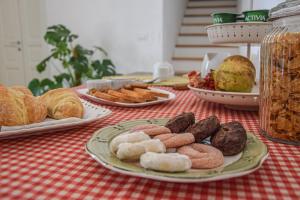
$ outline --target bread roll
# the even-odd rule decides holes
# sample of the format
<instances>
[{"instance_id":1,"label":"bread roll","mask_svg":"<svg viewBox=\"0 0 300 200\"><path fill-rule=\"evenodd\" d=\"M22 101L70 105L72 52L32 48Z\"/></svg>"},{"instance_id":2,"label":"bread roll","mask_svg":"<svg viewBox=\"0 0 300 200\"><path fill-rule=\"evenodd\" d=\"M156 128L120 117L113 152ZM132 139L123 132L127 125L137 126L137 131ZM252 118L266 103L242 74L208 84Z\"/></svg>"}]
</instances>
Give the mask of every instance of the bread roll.
<instances>
[{"instance_id":1,"label":"bread roll","mask_svg":"<svg viewBox=\"0 0 300 200\"><path fill-rule=\"evenodd\" d=\"M188 156L183 155L176 153L161 153L147 152L140 157L140 162L141 166L147 169L158 170L156 171L172 172L176 172L185 171L191 168L192 163Z\"/></svg>"},{"instance_id":2,"label":"bread roll","mask_svg":"<svg viewBox=\"0 0 300 200\"><path fill-rule=\"evenodd\" d=\"M50 90L43 95L41 96L43 103L44 101L47 107L48 115L48 116L55 119L62 119L72 117L83 118L84 110L83 106L77 94L70 89L64 88L60 88L58 89Z\"/></svg>"},{"instance_id":3,"label":"bread roll","mask_svg":"<svg viewBox=\"0 0 300 200\"><path fill-rule=\"evenodd\" d=\"M151 139L150 136L149 136L143 132L139 131L138 132L128 133L119 135L114 138L110 143L109 148L110 146L110 151L113 153L117 152L118 149L120 144L123 143L133 143Z\"/></svg>"},{"instance_id":4,"label":"bread roll","mask_svg":"<svg viewBox=\"0 0 300 200\"><path fill-rule=\"evenodd\" d=\"M17 89L14 87L11 88L0 85L0 126L11 126L22 125L40 122L44 120L47 116L47 112L46 105L41 101L40 97L35 97L27 91L26 91L25 87Z\"/></svg>"}]
</instances>

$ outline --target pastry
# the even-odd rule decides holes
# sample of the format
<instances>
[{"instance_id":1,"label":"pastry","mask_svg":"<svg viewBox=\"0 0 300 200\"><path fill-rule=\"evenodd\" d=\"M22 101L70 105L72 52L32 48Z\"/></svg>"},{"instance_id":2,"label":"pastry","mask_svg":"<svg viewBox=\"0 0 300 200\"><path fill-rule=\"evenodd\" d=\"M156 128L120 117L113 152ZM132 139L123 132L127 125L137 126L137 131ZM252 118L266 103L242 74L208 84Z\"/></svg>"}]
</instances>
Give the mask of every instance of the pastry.
<instances>
[{"instance_id":1,"label":"pastry","mask_svg":"<svg viewBox=\"0 0 300 200\"><path fill-rule=\"evenodd\" d=\"M141 103L146 102L143 99L131 96L128 95L118 91L112 90L108 90L107 94L108 93L110 95L115 96L119 98L124 99L129 102L134 103Z\"/></svg>"},{"instance_id":2,"label":"pastry","mask_svg":"<svg viewBox=\"0 0 300 200\"><path fill-rule=\"evenodd\" d=\"M185 132L185 131L187 128L195 123L195 118L194 113L190 112L188 113L183 113L170 119L166 124L165 126L170 129L172 133L178 133Z\"/></svg>"},{"instance_id":3,"label":"pastry","mask_svg":"<svg viewBox=\"0 0 300 200\"><path fill-rule=\"evenodd\" d=\"M141 131L136 131L138 132L126 133L122 134L115 137L110 143L109 148L110 146L110 151L113 153L117 152L118 148L118 146L122 143L131 143L140 142L145 140L149 140L151 139L148 135Z\"/></svg>"},{"instance_id":4,"label":"pastry","mask_svg":"<svg viewBox=\"0 0 300 200\"><path fill-rule=\"evenodd\" d=\"M141 92L139 93L151 95L155 97L157 97L168 98L169 96L169 95L164 93L158 92L152 90L139 88L134 88L134 91Z\"/></svg>"},{"instance_id":5,"label":"pastry","mask_svg":"<svg viewBox=\"0 0 300 200\"><path fill-rule=\"evenodd\" d=\"M193 135L194 134L189 133L175 134L170 133L168 134L164 134L155 136L154 139L159 139L165 144L166 148L176 148L193 143L194 141L195 143L195 139Z\"/></svg>"},{"instance_id":6,"label":"pastry","mask_svg":"<svg viewBox=\"0 0 300 200\"><path fill-rule=\"evenodd\" d=\"M209 145L193 143L193 144L181 147L176 151L179 153L188 156L191 160L192 164L192 168L197 169L210 169L215 168L221 166L224 162L224 158L222 152L216 148L213 147Z\"/></svg>"},{"instance_id":7,"label":"pastry","mask_svg":"<svg viewBox=\"0 0 300 200\"><path fill-rule=\"evenodd\" d=\"M170 129L167 128L162 126L154 125L140 125L136 127L132 130L138 130L142 131L147 134L147 135L152 136L163 134L171 133Z\"/></svg>"},{"instance_id":8,"label":"pastry","mask_svg":"<svg viewBox=\"0 0 300 200\"><path fill-rule=\"evenodd\" d=\"M120 160L131 160L131 161L135 160L139 160L140 156L146 152L151 152L162 153L166 152L166 149L164 145L160 140L156 139L153 139L149 140L145 140L140 142L134 143L121 143L118 147L118 149L116 155Z\"/></svg>"},{"instance_id":9,"label":"pastry","mask_svg":"<svg viewBox=\"0 0 300 200\"><path fill-rule=\"evenodd\" d=\"M22 92L24 94L30 95L33 96L32 92L26 87L24 86L12 86L9 88Z\"/></svg>"},{"instance_id":10,"label":"pastry","mask_svg":"<svg viewBox=\"0 0 300 200\"><path fill-rule=\"evenodd\" d=\"M122 99L115 96L110 95L104 92L102 92L97 90L92 93L91 94L96 97L109 101L118 102L116 101L121 102L122 102Z\"/></svg>"},{"instance_id":11,"label":"pastry","mask_svg":"<svg viewBox=\"0 0 300 200\"><path fill-rule=\"evenodd\" d=\"M15 89L3 86L0 85L0 126L12 126L29 124L44 121L47 115L47 111L46 106L40 98L27 94L28 92L22 89Z\"/></svg>"},{"instance_id":12,"label":"pastry","mask_svg":"<svg viewBox=\"0 0 300 200\"><path fill-rule=\"evenodd\" d=\"M202 120L201 120L198 122L189 127L186 131L187 132L191 133L194 135L196 142L200 142L204 139L212 135L217 131L219 130L220 126L220 122L216 116L211 116L207 118Z\"/></svg>"},{"instance_id":13,"label":"pastry","mask_svg":"<svg viewBox=\"0 0 300 200\"><path fill-rule=\"evenodd\" d=\"M191 161L187 156L176 153L161 153L147 152L140 157L140 163L143 168L167 172L178 172L185 171L191 168Z\"/></svg>"},{"instance_id":14,"label":"pastry","mask_svg":"<svg viewBox=\"0 0 300 200\"><path fill-rule=\"evenodd\" d=\"M48 116L54 119L62 119L72 117L83 118L84 110L84 108L77 94L70 89L64 88L60 88L58 89L51 90L42 95L41 97L42 101L46 104L48 112Z\"/></svg>"},{"instance_id":15,"label":"pastry","mask_svg":"<svg viewBox=\"0 0 300 200\"><path fill-rule=\"evenodd\" d=\"M233 121L233 122L226 123L222 124L220 130L215 134L211 137L211 145L215 147L222 151L223 155L228 156L234 155L239 153L243 151L246 145L247 137L246 131L242 125L238 122Z\"/></svg>"},{"instance_id":16,"label":"pastry","mask_svg":"<svg viewBox=\"0 0 300 200\"><path fill-rule=\"evenodd\" d=\"M120 92L121 92L127 95L132 97L141 99L145 102L146 101L152 101L157 99L155 98L153 98L153 96L145 94L141 94L141 93L135 91L129 90L122 88L121 87Z\"/></svg>"}]
</instances>

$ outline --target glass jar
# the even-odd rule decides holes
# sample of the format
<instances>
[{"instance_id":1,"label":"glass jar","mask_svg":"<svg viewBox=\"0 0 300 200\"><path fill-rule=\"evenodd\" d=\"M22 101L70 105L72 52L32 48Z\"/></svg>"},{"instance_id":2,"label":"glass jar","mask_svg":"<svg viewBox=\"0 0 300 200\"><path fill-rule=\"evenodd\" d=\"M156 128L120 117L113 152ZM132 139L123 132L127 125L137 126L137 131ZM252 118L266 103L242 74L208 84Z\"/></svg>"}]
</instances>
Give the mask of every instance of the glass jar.
<instances>
[{"instance_id":1,"label":"glass jar","mask_svg":"<svg viewBox=\"0 0 300 200\"><path fill-rule=\"evenodd\" d=\"M261 133L268 138L273 141L297 145L300 145L300 1L290 0L280 4L271 10L270 11L270 18L273 22L273 30L263 39L261 47L261 60L260 87L260 125Z\"/></svg>"}]
</instances>

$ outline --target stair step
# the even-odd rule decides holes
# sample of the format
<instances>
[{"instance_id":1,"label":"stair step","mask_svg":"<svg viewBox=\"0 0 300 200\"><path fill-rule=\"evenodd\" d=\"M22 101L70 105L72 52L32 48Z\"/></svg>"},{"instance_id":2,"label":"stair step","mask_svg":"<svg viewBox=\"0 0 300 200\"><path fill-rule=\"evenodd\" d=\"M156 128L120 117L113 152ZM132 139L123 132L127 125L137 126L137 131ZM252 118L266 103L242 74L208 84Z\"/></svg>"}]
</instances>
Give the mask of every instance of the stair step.
<instances>
[{"instance_id":1,"label":"stair step","mask_svg":"<svg viewBox=\"0 0 300 200\"><path fill-rule=\"evenodd\" d=\"M190 7L197 6L201 7L199 6L212 6L210 7L215 6L221 5L223 6L227 5L236 6L237 4L238 3L234 0L230 0L224 1L225 0L221 0L217 1L189 1L187 6Z\"/></svg>"},{"instance_id":2,"label":"stair step","mask_svg":"<svg viewBox=\"0 0 300 200\"><path fill-rule=\"evenodd\" d=\"M232 48L226 47L217 47L219 48L213 47L212 47L192 48L194 47L190 48L175 48L174 57L205 57L203 56L207 53L213 53L228 52L232 54L237 54L239 49L236 47L230 47Z\"/></svg>"},{"instance_id":3,"label":"stair step","mask_svg":"<svg viewBox=\"0 0 300 200\"><path fill-rule=\"evenodd\" d=\"M187 22L189 23L184 22L183 21L182 26L208 26L213 24L210 22L196 23L191 23Z\"/></svg>"},{"instance_id":4,"label":"stair step","mask_svg":"<svg viewBox=\"0 0 300 200\"><path fill-rule=\"evenodd\" d=\"M185 56L174 56L173 55L172 60L179 61L202 61L203 59L203 57L199 56L201 57L197 57Z\"/></svg>"},{"instance_id":5,"label":"stair step","mask_svg":"<svg viewBox=\"0 0 300 200\"><path fill-rule=\"evenodd\" d=\"M217 8L213 8L215 7L209 8L200 8L186 9L185 12L185 16L194 17L198 16L202 16L209 15L209 17L212 13L219 12L225 12L234 13L236 12L236 8L237 7L233 6L228 8L229 7L223 8L225 7Z\"/></svg>"},{"instance_id":6,"label":"stair step","mask_svg":"<svg viewBox=\"0 0 300 200\"><path fill-rule=\"evenodd\" d=\"M187 9L191 9L206 8L210 9L219 8L236 8L236 5L228 5L224 4L226 5L208 5L194 6L189 6L188 4Z\"/></svg>"},{"instance_id":7,"label":"stair step","mask_svg":"<svg viewBox=\"0 0 300 200\"><path fill-rule=\"evenodd\" d=\"M177 35L182 36L206 36L209 34L205 33L180 33Z\"/></svg>"},{"instance_id":8,"label":"stair step","mask_svg":"<svg viewBox=\"0 0 300 200\"><path fill-rule=\"evenodd\" d=\"M206 29L204 28L207 26L203 25L202 26L198 25L200 26L181 26L180 33L206 33Z\"/></svg>"},{"instance_id":9,"label":"stair step","mask_svg":"<svg viewBox=\"0 0 300 200\"><path fill-rule=\"evenodd\" d=\"M200 23L212 23L212 17L210 16L202 16L200 17L184 17L183 19L183 23L188 24L189 22L189 24L193 23L191 24Z\"/></svg>"},{"instance_id":10,"label":"stair step","mask_svg":"<svg viewBox=\"0 0 300 200\"><path fill-rule=\"evenodd\" d=\"M177 43L176 48L211 48L209 47L213 48L211 47L218 48L236 48L236 46L228 46L209 44L205 45L199 44L178 44Z\"/></svg>"},{"instance_id":11,"label":"stair step","mask_svg":"<svg viewBox=\"0 0 300 200\"><path fill-rule=\"evenodd\" d=\"M185 14L184 17L211 17L211 15L209 14Z\"/></svg>"},{"instance_id":12,"label":"stair step","mask_svg":"<svg viewBox=\"0 0 300 200\"><path fill-rule=\"evenodd\" d=\"M211 44L208 39L208 37L204 36L193 37L189 36L179 36L177 39L177 44L191 45L198 44L200 45Z\"/></svg>"}]
</instances>

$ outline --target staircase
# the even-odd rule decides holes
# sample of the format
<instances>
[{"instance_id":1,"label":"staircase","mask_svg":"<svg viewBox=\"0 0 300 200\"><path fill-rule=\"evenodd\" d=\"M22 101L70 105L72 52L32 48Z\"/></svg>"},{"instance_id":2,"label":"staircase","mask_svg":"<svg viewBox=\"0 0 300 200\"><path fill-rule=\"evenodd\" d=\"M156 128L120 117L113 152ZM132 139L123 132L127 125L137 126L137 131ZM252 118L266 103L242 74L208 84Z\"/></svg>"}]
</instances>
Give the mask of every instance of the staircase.
<instances>
[{"instance_id":1,"label":"staircase","mask_svg":"<svg viewBox=\"0 0 300 200\"><path fill-rule=\"evenodd\" d=\"M177 42L175 48L172 59L172 63L175 68L176 73L184 73L188 72L192 70L200 70L203 58L206 53L224 52L237 53L239 48L232 46L211 44L208 39L207 34L205 27L212 24L212 20L211 13L216 12L236 12L236 8L237 4L236 0L189 0L186 8L180 31L177 38Z\"/></svg>"}]
</instances>

